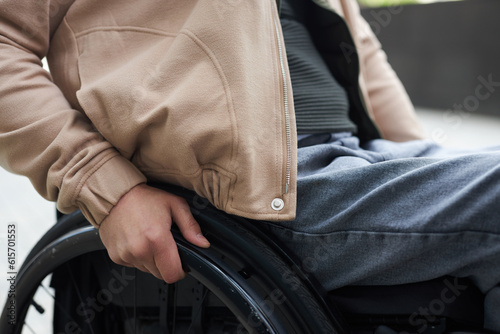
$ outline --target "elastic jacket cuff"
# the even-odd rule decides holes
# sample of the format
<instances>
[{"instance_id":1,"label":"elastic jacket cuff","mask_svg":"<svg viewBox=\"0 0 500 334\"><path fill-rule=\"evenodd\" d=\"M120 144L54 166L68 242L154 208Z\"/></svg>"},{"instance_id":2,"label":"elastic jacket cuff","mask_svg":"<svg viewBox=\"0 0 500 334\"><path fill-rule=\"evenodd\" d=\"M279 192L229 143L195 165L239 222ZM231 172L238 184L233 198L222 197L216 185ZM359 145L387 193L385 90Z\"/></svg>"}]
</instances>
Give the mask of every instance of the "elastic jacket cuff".
<instances>
[{"instance_id":1,"label":"elastic jacket cuff","mask_svg":"<svg viewBox=\"0 0 500 334\"><path fill-rule=\"evenodd\" d=\"M117 204L121 197L134 187L142 183L146 183L146 178L130 161L119 155L117 155L104 163L102 166L89 177L83 186L77 198L77 203L81 211L91 224L98 228L101 223L109 214L112 208Z\"/></svg>"}]
</instances>

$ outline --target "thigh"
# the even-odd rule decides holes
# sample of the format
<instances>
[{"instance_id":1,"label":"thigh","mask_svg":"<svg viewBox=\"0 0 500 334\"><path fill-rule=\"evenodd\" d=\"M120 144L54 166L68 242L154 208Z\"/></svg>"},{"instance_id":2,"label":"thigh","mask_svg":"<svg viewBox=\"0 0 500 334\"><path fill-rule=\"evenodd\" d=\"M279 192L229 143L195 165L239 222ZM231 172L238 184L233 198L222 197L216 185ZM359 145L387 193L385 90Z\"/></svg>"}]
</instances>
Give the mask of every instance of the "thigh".
<instances>
[{"instance_id":1,"label":"thigh","mask_svg":"<svg viewBox=\"0 0 500 334\"><path fill-rule=\"evenodd\" d=\"M310 233L322 233L343 230L355 230L415 232L445 232L460 231L471 227L500 234L500 225L497 221L500 214L500 182L500 150L469 152L445 149L427 141L417 141L405 143L396 143L380 140L370 142L367 150L356 145L358 141L346 138L312 147L304 154L299 150L298 199L297 219L282 224L295 230ZM493 224L484 224L493 219Z\"/></svg>"},{"instance_id":2,"label":"thigh","mask_svg":"<svg viewBox=\"0 0 500 334\"><path fill-rule=\"evenodd\" d=\"M500 267L500 153L496 151L471 153L447 150L425 141L398 144L385 141L374 141L360 148L355 139L346 136L327 143L299 149L298 207L297 218L292 222L268 223L268 228L299 256L306 271L314 272L328 289L348 284L396 284L429 279L447 274L475 275L484 290L497 283L500 272L492 273L491 266Z\"/></svg>"}]
</instances>

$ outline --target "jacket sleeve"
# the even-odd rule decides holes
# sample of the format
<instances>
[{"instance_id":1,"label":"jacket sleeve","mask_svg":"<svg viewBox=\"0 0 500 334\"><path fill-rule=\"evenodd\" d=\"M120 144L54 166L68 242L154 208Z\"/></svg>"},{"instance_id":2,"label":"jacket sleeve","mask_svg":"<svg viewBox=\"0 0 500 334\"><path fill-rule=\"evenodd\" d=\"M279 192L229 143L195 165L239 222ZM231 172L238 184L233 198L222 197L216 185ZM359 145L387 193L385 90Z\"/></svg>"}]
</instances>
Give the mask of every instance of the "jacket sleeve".
<instances>
[{"instance_id":1,"label":"jacket sleeve","mask_svg":"<svg viewBox=\"0 0 500 334\"><path fill-rule=\"evenodd\" d=\"M424 133L409 97L401 82L388 62L387 57L374 33L365 19L361 16L359 8L355 0L349 1L349 20L355 36L355 41L359 55L361 76L360 80L361 88L364 94L368 110L384 138L395 141L404 141L424 138Z\"/></svg>"},{"instance_id":2,"label":"jacket sleeve","mask_svg":"<svg viewBox=\"0 0 500 334\"><path fill-rule=\"evenodd\" d=\"M42 1L22 0L3 0L0 10L0 166L11 172L27 176L40 194L48 200L57 201L58 209L67 213L80 208L92 224L98 226L122 196L136 185L146 181L144 175L137 169L97 132L84 114L72 108L60 90L52 81L49 73L42 68L41 60L48 52L51 35L63 17L71 2L67 0Z\"/></svg>"}]
</instances>

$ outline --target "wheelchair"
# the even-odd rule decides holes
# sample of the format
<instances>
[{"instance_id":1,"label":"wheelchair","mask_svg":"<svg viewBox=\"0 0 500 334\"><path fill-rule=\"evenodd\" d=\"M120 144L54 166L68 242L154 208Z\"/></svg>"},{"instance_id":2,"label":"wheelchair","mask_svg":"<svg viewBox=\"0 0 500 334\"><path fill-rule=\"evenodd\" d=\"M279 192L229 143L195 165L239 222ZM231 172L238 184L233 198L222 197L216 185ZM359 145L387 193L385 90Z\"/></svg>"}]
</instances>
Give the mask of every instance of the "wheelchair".
<instances>
[{"instance_id":1,"label":"wheelchair","mask_svg":"<svg viewBox=\"0 0 500 334\"><path fill-rule=\"evenodd\" d=\"M174 284L168 284L136 269L116 265L109 259L96 229L91 227L80 212L64 216L46 233L30 252L17 276L15 300L8 299L1 315L0 334L25 333L25 319L28 312L44 312L34 297L43 280L49 275L54 294L53 325L53 333L172 333L366 333L389 334L401 332L410 333L487 333L482 329L484 296L468 280L446 277L427 282L386 287L352 286L329 292L323 290L316 279L302 270L297 259L256 222L226 214L214 208L192 192L181 188L160 186L170 192L183 197L191 204L193 213L211 244L210 249L201 249L185 241L178 230L174 228L173 233L188 277Z\"/></svg>"}]
</instances>

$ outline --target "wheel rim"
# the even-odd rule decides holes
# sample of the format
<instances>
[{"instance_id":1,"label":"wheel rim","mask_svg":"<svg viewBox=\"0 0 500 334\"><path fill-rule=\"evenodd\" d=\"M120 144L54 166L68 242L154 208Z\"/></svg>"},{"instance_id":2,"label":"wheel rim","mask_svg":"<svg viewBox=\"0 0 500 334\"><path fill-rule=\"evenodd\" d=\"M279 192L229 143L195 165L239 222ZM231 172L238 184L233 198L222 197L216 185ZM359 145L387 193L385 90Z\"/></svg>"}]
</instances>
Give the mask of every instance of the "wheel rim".
<instances>
[{"instance_id":1,"label":"wheel rim","mask_svg":"<svg viewBox=\"0 0 500 334\"><path fill-rule=\"evenodd\" d=\"M51 273L62 264L80 255L104 249L98 235L98 231L91 227L82 227L58 239L50 244L29 262L19 273L16 284L16 303L24 307L17 310L16 325L8 325L3 321L2 333L21 333L24 319L33 297L39 285L47 275ZM272 333L276 332L268 320L267 316L258 303L258 296L252 296L243 289L246 283L242 280L237 281L227 271L229 268L222 269L206 259L194 246L179 244L179 249L184 262L189 268L189 274L203 284L213 293L222 300L231 311L237 317L248 332L265 333ZM260 321L255 321L251 324L248 317L249 313L253 315ZM2 319L6 318L2 314Z\"/></svg>"}]
</instances>

